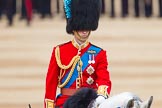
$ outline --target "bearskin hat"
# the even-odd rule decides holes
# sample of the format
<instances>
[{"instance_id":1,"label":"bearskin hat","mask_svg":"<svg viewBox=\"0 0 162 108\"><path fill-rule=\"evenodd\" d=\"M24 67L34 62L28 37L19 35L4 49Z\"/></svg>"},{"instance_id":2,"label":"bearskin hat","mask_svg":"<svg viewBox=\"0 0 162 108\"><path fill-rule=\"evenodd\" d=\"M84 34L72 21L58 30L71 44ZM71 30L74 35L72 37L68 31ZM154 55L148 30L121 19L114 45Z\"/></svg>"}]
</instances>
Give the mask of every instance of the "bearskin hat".
<instances>
[{"instance_id":1,"label":"bearskin hat","mask_svg":"<svg viewBox=\"0 0 162 108\"><path fill-rule=\"evenodd\" d=\"M100 0L64 0L64 8L67 21L66 29L67 33L71 34L72 32L73 34L73 30L91 30L93 31L97 29L98 27L98 23L100 14L101 2Z\"/></svg>"}]
</instances>

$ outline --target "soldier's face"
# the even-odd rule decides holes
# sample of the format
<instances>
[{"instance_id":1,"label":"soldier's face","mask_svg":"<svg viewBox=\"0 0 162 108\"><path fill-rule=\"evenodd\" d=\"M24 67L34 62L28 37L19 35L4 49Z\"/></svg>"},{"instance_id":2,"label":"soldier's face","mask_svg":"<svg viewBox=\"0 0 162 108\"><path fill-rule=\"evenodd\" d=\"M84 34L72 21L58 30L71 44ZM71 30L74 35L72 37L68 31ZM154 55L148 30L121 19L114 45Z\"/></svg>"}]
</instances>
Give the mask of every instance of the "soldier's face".
<instances>
[{"instance_id":1,"label":"soldier's face","mask_svg":"<svg viewBox=\"0 0 162 108\"><path fill-rule=\"evenodd\" d=\"M91 31L85 30L81 30L77 31L74 31L74 36L77 42L78 40L79 44L81 44L85 42L87 42L85 41L89 38L90 32Z\"/></svg>"}]
</instances>

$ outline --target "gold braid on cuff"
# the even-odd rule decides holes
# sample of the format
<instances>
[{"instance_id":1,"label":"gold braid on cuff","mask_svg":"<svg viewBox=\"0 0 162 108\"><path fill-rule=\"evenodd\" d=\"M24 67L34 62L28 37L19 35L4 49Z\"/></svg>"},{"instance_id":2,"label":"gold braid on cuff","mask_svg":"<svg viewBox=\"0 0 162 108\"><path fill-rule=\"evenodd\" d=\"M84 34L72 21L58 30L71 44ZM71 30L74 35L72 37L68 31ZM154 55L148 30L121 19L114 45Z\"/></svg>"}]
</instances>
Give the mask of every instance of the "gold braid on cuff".
<instances>
[{"instance_id":1,"label":"gold braid on cuff","mask_svg":"<svg viewBox=\"0 0 162 108\"><path fill-rule=\"evenodd\" d=\"M54 101L49 99L44 100L46 101L46 108L55 108Z\"/></svg>"},{"instance_id":2,"label":"gold braid on cuff","mask_svg":"<svg viewBox=\"0 0 162 108\"><path fill-rule=\"evenodd\" d=\"M107 90L108 86L104 85L100 85L102 86L99 86L97 91L98 95L101 95L105 97L106 98L110 97L109 96Z\"/></svg>"}]
</instances>

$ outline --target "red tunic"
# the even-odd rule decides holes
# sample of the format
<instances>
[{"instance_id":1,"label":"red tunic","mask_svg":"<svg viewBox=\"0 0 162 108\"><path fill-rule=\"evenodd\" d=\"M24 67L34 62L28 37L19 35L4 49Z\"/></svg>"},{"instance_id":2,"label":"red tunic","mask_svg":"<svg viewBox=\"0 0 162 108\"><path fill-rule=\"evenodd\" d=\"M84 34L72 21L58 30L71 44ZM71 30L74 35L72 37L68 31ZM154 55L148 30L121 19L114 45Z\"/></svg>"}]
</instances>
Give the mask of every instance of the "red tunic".
<instances>
[{"instance_id":1,"label":"red tunic","mask_svg":"<svg viewBox=\"0 0 162 108\"><path fill-rule=\"evenodd\" d=\"M108 64L107 60L106 51L89 43L85 48L81 49L81 52L80 56L83 63L82 71L83 71L82 75L83 81L81 85L81 87L88 87L96 89L101 85L105 85L108 86L107 92L110 94L111 87L111 83L108 69L107 68ZM56 97L56 91L58 84L58 78L60 73L60 69L56 62L55 51L56 47L55 47L52 54L49 66L48 71L46 78L46 86L45 99L53 100L56 106L62 107L63 103L65 102L68 97L67 95L60 95ZM60 45L59 44L60 51L60 55L61 63L64 65L68 65L74 56L76 56L78 52L78 50L73 44L71 40L70 42ZM68 84L63 88L69 88L76 89L76 82L74 76L72 76L73 81L68 81L72 84ZM95 61L95 63L88 63L89 60L93 61L91 60L94 59ZM68 69L65 73L64 77L65 76L69 74L68 73L70 69ZM93 81L89 83L87 80L89 79L89 78L93 80ZM90 75L88 68L90 68L92 73ZM94 53L96 54L91 54L90 51L96 52Z\"/></svg>"}]
</instances>

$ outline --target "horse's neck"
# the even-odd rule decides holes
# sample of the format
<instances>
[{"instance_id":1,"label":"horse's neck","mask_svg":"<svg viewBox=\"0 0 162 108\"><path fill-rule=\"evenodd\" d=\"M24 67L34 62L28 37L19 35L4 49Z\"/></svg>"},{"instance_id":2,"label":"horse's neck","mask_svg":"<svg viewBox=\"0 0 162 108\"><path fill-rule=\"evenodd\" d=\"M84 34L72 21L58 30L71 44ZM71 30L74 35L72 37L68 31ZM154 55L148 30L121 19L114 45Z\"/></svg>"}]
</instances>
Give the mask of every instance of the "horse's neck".
<instances>
[{"instance_id":1,"label":"horse's neck","mask_svg":"<svg viewBox=\"0 0 162 108\"><path fill-rule=\"evenodd\" d=\"M122 108L126 108L127 104L128 106L129 101L135 98L135 95L131 93L127 92L123 92L125 93L121 93L117 95L115 95L113 96L108 98L106 101L101 104L99 108L115 108L119 107Z\"/></svg>"}]
</instances>

